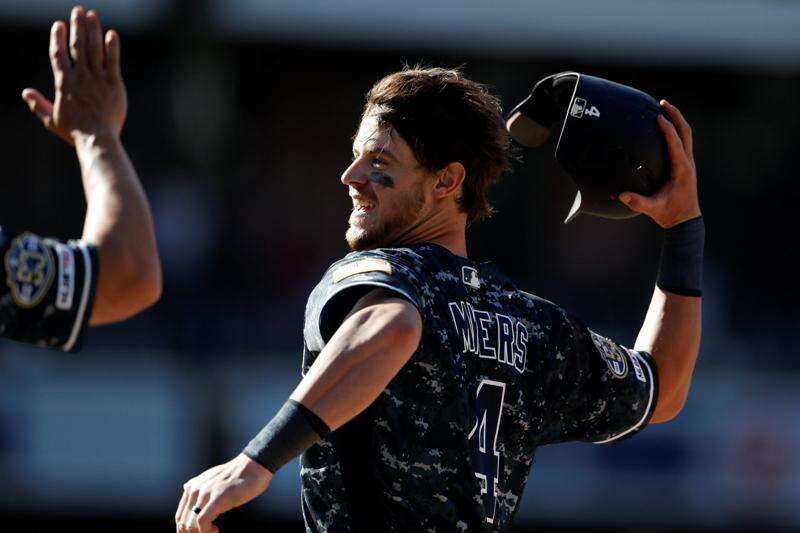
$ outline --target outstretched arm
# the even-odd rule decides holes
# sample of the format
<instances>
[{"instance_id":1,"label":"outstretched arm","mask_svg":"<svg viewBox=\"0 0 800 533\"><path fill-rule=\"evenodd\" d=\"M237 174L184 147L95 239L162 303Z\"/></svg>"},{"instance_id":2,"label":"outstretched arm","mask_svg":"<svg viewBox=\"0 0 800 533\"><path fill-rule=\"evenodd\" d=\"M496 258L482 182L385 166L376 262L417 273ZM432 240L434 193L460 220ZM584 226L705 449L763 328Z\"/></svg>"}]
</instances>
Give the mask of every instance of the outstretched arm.
<instances>
[{"instance_id":1,"label":"outstretched arm","mask_svg":"<svg viewBox=\"0 0 800 533\"><path fill-rule=\"evenodd\" d=\"M319 355L284 407L251 443L244 453L225 464L214 467L187 482L175 516L178 533L205 533L218 531L213 522L219 515L256 497L267 489L275 471L320 438L316 428L323 427L325 431L335 430L366 409L379 395L415 352L421 338L422 320L415 306L393 293L377 288L361 298Z\"/></svg>"},{"instance_id":2,"label":"outstretched arm","mask_svg":"<svg viewBox=\"0 0 800 533\"><path fill-rule=\"evenodd\" d=\"M669 421L680 412L687 398L700 345L701 333L701 299L699 289L704 231L697 193L696 171L693 156L692 133L689 125L677 108L663 100L661 104L670 118L671 122L660 116L659 123L666 137L672 165L672 177L652 198L626 192L620 195L620 200L633 210L648 215L666 231L659 283L656 287L645 319L635 344L635 349L649 352L657 362L659 379L659 392L657 406L652 418L653 423ZM678 285L697 285L692 287L682 287Z\"/></svg>"},{"instance_id":3,"label":"outstretched arm","mask_svg":"<svg viewBox=\"0 0 800 533\"><path fill-rule=\"evenodd\" d=\"M65 23L59 20L51 26L50 55L55 85L55 99L51 102L35 89L25 89L21 95L32 111L48 129L75 147L80 165L87 206L82 241L97 247L100 265L97 290L90 323L96 325L124 320L156 302L161 294L161 270L152 220L146 197L135 170L120 140L120 136L127 112L127 96L120 69L120 43L118 34L112 29L104 35L97 13L76 6L72 11L69 34Z\"/></svg>"}]
</instances>

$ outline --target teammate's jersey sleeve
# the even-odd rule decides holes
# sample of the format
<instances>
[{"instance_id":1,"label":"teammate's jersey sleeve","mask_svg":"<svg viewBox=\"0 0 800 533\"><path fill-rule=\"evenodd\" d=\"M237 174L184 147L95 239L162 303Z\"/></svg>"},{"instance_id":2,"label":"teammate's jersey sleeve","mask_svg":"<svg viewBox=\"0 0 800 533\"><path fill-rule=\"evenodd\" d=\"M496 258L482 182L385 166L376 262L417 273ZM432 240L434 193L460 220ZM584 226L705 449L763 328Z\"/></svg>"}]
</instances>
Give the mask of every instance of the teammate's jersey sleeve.
<instances>
[{"instance_id":1,"label":"teammate's jersey sleeve","mask_svg":"<svg viewBox=\"0 0 800 533\"><path fill-rule=\"evenodd\" d=\"M76 351L79 347L82 333L91 313L98 269L96 248L77 241L63 243L28 233L14 234L0 227L0 257L3 263L3 281L0 285L0 336L17 341L44 347L59 348L65 351Z\"/></svg>"},{"instance_id":2,"label":"teammate's jersey sleeve","mask_svg":"<svg viewBox=\"0 0 800 533\"><path fill-rule=\"evenodd\" d=\"M330 267L310 296L306 312L306 338L315 338L321 345L327 342L359 299L373 289L382 288L391 291L415 305L421 312L424 307L424 299L420 274L413 262L401 249L379 250L352 253Z\"/></svg>"},{"instance_id":3,"label":"teammate's jersey sleeve","mask_svg":"<svg viewBox=\"0 0 800 533\"><path fill-rule=\"evenodd\" d=\"M631 350L591 330L579 320L560 311L551 331L552 340L545 363L547 367L544 394L544 444L575 440L608 443L634 434L646 426L655 408L658 392L658 379L655 364L650 355L645 352Z\"/></svg>"}]
</instances>

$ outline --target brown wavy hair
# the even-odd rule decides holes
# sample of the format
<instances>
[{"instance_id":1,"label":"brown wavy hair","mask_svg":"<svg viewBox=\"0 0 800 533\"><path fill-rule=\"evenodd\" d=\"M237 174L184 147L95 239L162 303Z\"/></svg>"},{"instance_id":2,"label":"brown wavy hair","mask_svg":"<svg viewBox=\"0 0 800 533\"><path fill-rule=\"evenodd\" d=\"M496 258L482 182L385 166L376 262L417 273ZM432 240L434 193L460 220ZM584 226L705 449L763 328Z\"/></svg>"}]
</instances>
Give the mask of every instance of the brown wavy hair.
<instances>
[{"instance_id":1,"label":"brown wavy hair","mask_svg":"<svg viewBox=\"0 0 800 533\"><path fill-rule=\"evenodd\" d=\"M498 181L510 165L509 138L505 125L499 100L483 85L468 79L457 69L408 67L389 75L378 81L367 94L363 116L373 112L380 122L390 125L410 146L418 162L429 171L438 171L451 162L459 162L467 169L461 196L457 199L460 209L467 214L468 224L489 216L493 210L486 196L487 188Z\"/></svg>"}]
</instances>

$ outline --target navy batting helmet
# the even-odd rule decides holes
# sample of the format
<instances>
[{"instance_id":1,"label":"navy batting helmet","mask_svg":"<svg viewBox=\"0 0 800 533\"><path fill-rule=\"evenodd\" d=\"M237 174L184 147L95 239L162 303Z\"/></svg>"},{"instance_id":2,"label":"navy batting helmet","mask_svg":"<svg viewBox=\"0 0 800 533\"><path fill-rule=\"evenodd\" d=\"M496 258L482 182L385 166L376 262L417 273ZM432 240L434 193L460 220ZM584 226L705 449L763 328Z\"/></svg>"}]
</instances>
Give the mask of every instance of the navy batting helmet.
<instances>
[{"instance_id":1,"label":"navy batting helmet","mask_svg":"<svg viewBox=\"0 0 800 533\"><path fill-rule=\"evenodd\" d=\"M637 215L616 198L624 190L650 196L670 178L670 163L666 143L656 119L661 112L660 104L649 95L633 88L603 79L574 72L562 72L539 80L529 96L512 110L507 120L507 127L512 137L523 146L540 147L558 127L560 131L555 153L556 159L577 184L579 190L565 223L581 212L607 218L627 218Z\"/></svg>"}]
</instances>

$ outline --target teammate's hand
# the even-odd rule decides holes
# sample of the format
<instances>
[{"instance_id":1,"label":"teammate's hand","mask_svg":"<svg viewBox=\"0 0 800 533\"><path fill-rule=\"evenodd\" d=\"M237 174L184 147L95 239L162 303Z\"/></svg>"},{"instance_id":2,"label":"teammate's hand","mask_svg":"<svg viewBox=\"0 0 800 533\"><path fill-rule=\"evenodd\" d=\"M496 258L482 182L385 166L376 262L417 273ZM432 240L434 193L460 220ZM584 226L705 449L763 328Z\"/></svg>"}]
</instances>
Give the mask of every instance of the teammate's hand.
<instances>
[{"instance_id":1,"label":"teammate's hand","mask_svg":"<svg viewBox=\"0 0 800 533\"><path fill-rule=\"evenodd\" d=\"M175 517L177 533L216 533L220 530L212 522L221 514L246 503L266 491L273 476L271 472L245 455L241 454L229 462L209 469L186 483Z\"/></svg>"},{"instance_id":2,"label":"teammate's hand","mask_svg":"<svg viewBox=\"0 0 800 533\"><path fill-rule=\"evenodd\" d=\"M106 32L104 37L100 21L96 12L91 10L87 13L80 5L72 9L68 46L67 39L67 25L62 21L56 21L51 28L50 43L50 55L55 87L55 97L52 103L36 89L26 88L22 93L22 97L34 114L41 120L45 127L72 145L78 136L109 134L120 135L127 114L127 96L120 69L120 43L118 34L113 30Z\"/></svg>"},{"instance_id":3,"label":"teammate's hand","mask_svg":"<svg viewBox=\"0 0 800 533\"><path fill-rule=\"evenodd\" d=\"M658 121L665 136L671 161L671 178L653 195L649 197L630 192L622 192L618 198L631 209L636 212L644 213L665 229L701 215L697 191L697 183L695 163L693 157L692 134L690 126L678 109L664 99L660 103L671 120L667 120L659 114Z\"/></svg>"}]
</instances>

